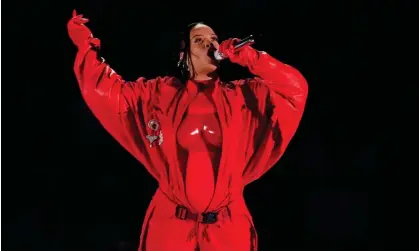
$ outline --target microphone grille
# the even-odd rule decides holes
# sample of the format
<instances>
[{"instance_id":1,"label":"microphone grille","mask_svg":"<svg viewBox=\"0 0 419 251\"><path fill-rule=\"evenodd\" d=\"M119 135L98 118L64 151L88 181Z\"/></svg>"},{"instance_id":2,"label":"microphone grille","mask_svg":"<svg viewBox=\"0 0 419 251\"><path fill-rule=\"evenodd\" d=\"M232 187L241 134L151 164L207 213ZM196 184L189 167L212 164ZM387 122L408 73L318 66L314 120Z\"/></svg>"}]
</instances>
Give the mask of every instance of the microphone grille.
<instances>
[{"instance_id":1,"label":"microphone grille","mask_svg":"<svg viewBox=\"0 0 419 251\"><path fill-rule=\"evenodd\" d=\"M222 60L223 58L222 52L221 54L219 51L215 51L214 54L214 58L217 60Z\"/></svg>"}]
</instances>

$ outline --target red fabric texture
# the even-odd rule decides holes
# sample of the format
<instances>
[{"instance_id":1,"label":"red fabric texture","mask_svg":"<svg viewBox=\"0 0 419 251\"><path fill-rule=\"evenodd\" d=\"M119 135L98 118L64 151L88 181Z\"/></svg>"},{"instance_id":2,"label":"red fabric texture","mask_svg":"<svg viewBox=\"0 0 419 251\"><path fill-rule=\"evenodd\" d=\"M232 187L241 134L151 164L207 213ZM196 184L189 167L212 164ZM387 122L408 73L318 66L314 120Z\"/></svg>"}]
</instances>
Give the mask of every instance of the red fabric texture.
<instances>
[{"instance_id":1,"label":"red fabric texture","mask_svg":"<svg viewBox=\"0 0 419 251\"><path fill-rule=\"evenodd\" d=\"M84 24L87 20L75 13L68 25L69 35L78 49L74 65L74 70L83 98L93 113L107 131L128 151L139 161L158 182L159 186L149 206L143 225L139 251L194 251L197 246L203 251L257 251L257 234L243 197L243 190L246 185L262 176L280 159L297 129L303 114L308 92L307 82L298 70L277 60L268 54L246 46L235 52L231 46L233 39L220 44L220 51L233 62L248 68L256 77L225 83L218 79L212 83L203 83L208 89L201 91L202 83L191 81L184 83L173 77L159 77L152 79L139 78L135 81L126 81L103 60L96 55L100 49L100 42ZM215 224L207 224L175 218L175 207L181 204L196 213L225 211Z\"/></svg>"}]
</instances>

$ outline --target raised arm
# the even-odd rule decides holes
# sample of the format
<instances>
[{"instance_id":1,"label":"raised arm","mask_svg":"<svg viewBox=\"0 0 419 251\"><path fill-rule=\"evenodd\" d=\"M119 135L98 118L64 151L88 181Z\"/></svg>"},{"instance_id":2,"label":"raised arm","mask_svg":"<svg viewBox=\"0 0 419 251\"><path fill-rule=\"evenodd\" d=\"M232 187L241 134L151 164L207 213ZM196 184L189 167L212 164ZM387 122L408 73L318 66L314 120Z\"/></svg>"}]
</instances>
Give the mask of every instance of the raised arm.
<instances>
[{"instance_id":1,"label":"raised arm","mask_svg":"<svg viewBox=\"0 0 419 251\"><path fill-rule=\"evenodd\" d=\"M284 152L295 133L302 117L306 103L308 92L308 87L307 82L301 73L293 67L283 63L269 55L268 53L256 50L250 46L246 46L236 52L233 45L236 39L230 39L220 45L220 51L228 57L232 62L248 68L251 73L255 75L255 78L247 81L236 81L242 87L244 98L248 100L253 100L248 96L254 96L256 100L258 113L263 115L260 120L266 119L266 115L270 115L269 120L266 120L266 130L258 130L262 123L248 124L255 133L253 138L249 140L249 147L255 147L249 150L253 153L249 158L249 162L244 173L245 183L248 183L258 178L262 175L277 162Z\"/></svg>"},{"instance_id":2,"label":"raised arm","mask_svg":"<svg viewBox=\"0 0 419 251\"><path fill-rule=\"evenodd\" d=\"M159 82L164 81L164 79L160 78L149 80L142 78L132 82L123 80L103 59L98 57L98 52L100 48L100 40L93 37L92 33L85 25L88 20L74 11L73 16L68 23L68 32L71 39L78 49L74 65L74 71L84 100L95 116L106 130L127 150L143 164L156 179L160 178L159 170L155 170L150 160L146 138L144 119L140 117L142 106L146 106L154 89Z\"/></svg>"}]
</instances>

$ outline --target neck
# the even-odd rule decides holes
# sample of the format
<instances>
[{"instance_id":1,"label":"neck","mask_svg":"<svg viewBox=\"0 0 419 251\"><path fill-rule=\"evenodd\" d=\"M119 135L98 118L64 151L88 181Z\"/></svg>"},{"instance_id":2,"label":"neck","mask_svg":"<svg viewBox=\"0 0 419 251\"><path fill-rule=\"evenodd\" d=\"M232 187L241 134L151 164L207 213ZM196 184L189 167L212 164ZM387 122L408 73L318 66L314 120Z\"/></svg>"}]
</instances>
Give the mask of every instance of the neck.
<instances>
[{"instance_id":1,"label":"neck","mask_svg":"<svg viewBox=\"0 0 419 251\"><path fill-rule=\"evenodd\" d=\"M193 76L193 80L199 81L212 80L216 80L218 78L218 74L215 72L211 72L213 73L205 73L197 74L194 78Z\"/></svg>"}]
</instances>

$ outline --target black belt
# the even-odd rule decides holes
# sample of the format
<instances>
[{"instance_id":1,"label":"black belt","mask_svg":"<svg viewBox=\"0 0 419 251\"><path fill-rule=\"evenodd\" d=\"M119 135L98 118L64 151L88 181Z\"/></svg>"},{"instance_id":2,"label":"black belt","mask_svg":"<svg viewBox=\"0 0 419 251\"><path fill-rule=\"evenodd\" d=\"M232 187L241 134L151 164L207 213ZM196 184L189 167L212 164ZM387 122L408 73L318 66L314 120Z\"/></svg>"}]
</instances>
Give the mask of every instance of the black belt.
<instances>
[{"instance_id":1,"label":"black belt","mask_svg":"<svg viewBox=\"0 0 419 251\"><path fill-rule=\"evenodd\" d=\"M176 212L175 214L178 219L185 220L191 220L199 222L205 224L212 224L216 222L218 217L219 212L209 212L198 214L200 213L194 213L192 212L187 208L183 206L179 205L176 208Z\"/></svg>"}]
</instances>

